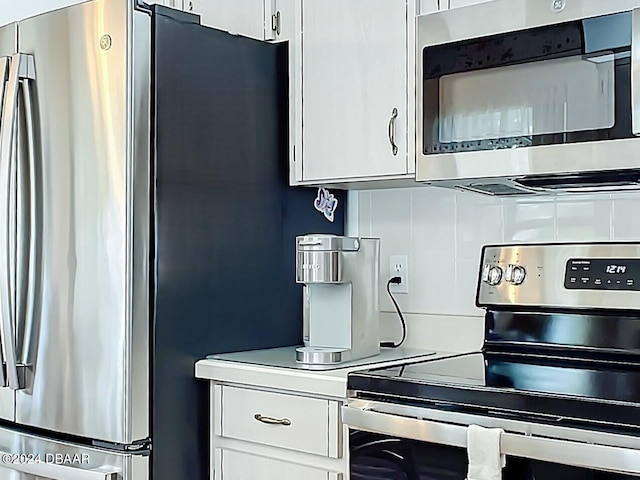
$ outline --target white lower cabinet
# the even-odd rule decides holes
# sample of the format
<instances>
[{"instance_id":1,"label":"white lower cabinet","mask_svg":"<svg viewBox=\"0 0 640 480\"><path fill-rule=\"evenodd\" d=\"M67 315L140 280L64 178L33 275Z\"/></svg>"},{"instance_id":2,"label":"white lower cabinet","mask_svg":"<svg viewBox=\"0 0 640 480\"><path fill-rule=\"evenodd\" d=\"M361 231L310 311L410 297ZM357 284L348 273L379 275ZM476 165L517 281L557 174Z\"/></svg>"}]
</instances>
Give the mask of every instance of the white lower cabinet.
<instances>
[{"instance_id":1,"label":"white lower cabinet","mask_svg":"<svg viewBox=\"0 0 640 480\"><path fill-rule=\"evenodd\" d=\"M260 391L252 391L242 388L222 387L222 427L221 436L248 441L324 456L329 455L329 426L328 417L329 401L320 399Z\"/></svg>"},{"instance_id":2,"label":"white lower cabinet","mask_svg":"<svg viewBox=\"0 0 640 480\"><path fill-rule=\"evenodd\" d=\"M348 480L348 437L345 426L341 422L340 409L343 403L341 399L316 398L291 392L273 391L236 385L222 385L211 382L211 440L212 480Z\"/></svg>"},{"instance_id":3,"label":"white lower cabinet","mask_svg":"<svg viewBox=\"0 0 640 480\"><path fill-rule=\"evenodd\" d=\"M342 480L342 475L324 470L279 460L231 450L218 449L215 455L220 457L220 469L215 471L215 480L330 480Z\"/></svg>"}]
</instances>

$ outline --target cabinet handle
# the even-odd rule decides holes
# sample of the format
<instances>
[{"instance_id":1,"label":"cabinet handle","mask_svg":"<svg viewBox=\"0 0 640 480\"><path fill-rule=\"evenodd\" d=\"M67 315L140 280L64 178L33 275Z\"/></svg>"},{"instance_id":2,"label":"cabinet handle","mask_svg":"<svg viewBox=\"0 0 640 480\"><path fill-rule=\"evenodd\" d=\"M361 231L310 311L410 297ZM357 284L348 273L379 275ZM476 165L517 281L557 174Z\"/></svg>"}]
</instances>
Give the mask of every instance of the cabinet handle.
<instances>
[{"instance_id":1,"label":"cabinet handle","mask_svg":"<svg viewBox=\"0 0 640 480\"><path fill-rule=\"evenodd\" d=\"M398 154L398 147L395 142L396 119L398 116L398 109L394 107L392 113L388 126L388 133L389 139L392 149L392 153L394 156Z\"/></svg>"},{"instance_id":2,"label":"cabinet handle","mask_svg":"<svg viewBox=\"0 0 640 480\"><path fill-rule=\"evenodd\" d=\"M276 14L272 15L272 31L275 31L278 36L280 36L281 32L281 16L280 11L277 11Z\"/></svg>"},{"instance_id":3,"label":"cabinet handle","mask_svg":"<svg viewBox=\"0 0 640 480\"><path fill-rule=\"evenodd\" d=\"M272 417L264 416L258 413L254 415L254 419L263 423L271 425L278 425L289 426L291 425L291 421L289 419L285 418L281 419L277 419Z\"/></svg>"}]
</instances>

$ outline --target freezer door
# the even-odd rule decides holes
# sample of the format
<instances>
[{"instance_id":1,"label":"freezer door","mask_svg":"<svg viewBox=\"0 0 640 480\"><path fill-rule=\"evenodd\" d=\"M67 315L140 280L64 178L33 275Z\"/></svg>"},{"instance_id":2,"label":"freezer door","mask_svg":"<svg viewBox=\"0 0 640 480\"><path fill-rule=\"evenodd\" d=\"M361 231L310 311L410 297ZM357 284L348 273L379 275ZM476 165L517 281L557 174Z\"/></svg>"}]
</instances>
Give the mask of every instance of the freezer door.
<instances>
[{"instance_id":1,"label":"freezer door","mask_svg":"<svg viewBox=\"0 0 640 480\"><path fill-rule=\"evenodd\" d=\"M10 24L0 28L0 205L4 208L0 209L0 273L1 277L0 282L0 338L2 346L0 350L0 360L4 363L5 359L5 326L15 315L14 291L15 271L15 249L12 241L15 230L15 210L10 207L15 200L15 184L12 180L14 170L9 160L11 152L2 153L2 140L3 134L9 141L13 141L7 131L9 127L4 106L9 85L9 77L11 58L17 51L17 24ZM0 419L14 420L15 412L15 392L8 386L4 370L0 364ZM6 341L11 340L10 335ZM15 147L12 142L11 148Z\"/></svg>"},{"instance_id":2,"label":"freezer door","mask_svg":"<svg viewBox=\"0 0 640 480\"><path fill-rule=\"evenodd\" d=\"M21 157L17 162L28 172L19 177L20 191L18 205L18 257L16 330L18 334L17 369L23 368L24 378L16 392L16 421L21 424L125 445L148 437L148 282L149 84L149 16L134 13L128 0L94 0L19 22L18 55L13 58L32 66L34 80L20 83L22 91L31 97L25 103L19 138ZM135 42L139 50L144 50L143 61L132 61L135 35L146 41Z\"/></svg>"},{"instance_id":3,"label":"freezer door","mask_svg":"<svg viewBox=\"0 0 640 480\"><path fill-rule=\"evenodd\" d=\"M149 457L146 452L139 455L123 454L54 441L45 438L21 434L8 429L0 428L0 479L5 480L149 480Z\"/></svg>"}]
</instances>

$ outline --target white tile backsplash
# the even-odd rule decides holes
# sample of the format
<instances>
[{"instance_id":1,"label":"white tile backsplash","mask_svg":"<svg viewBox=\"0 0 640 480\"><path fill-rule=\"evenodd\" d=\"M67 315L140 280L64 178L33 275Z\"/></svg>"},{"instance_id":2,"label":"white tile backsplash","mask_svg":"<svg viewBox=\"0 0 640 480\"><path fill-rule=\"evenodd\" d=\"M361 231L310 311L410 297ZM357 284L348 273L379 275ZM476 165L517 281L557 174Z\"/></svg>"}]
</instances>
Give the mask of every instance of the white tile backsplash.
<instances>
[{"instance_id":1,"label":"white tile backsplash","mask_svg":"<svg viewBox=\"0 0 640 480\"><path fill-rule=\"evenodd\" d=\"M555 240L556 232L556 204L553 198L541 199L531 200L527 199L523 200L510 199L504 201L504 209L503 207L505 229L504 232L504 241L508 243L509 241L526 243L535 242L551 242Z\"/></svg>"},{"instance_id":2,"label":"white tile backsplash","mask_svg":"<svg viewBox=\"0 0 640 480\"><path fill-rule=\"evenodd\" d=\"M445 314L448 307L446 299L439 295L440 284L444 282L451 285L455 284L455 269L451 268L451 259L456 257L455 220L456 208L454 191L444 194L433 189L412 189L412 239L409 257L410 291L409 295L411 312L430 312L436 314ZM427 217L429 221L423 221Z\"/></svg>"},{"instance_id":3,"label":"white tile backsplash","mask_svg":"<svg viewBox=\"0 0 640 480\"><path fill-rule=\"evenodd\" d=\"M603 194L599 196L591 196L583 198L571 198L567 197L557 200L556 211L556 239L560 242L601 241L608 241L612 239L612 213L613 203L610 195Z\"/></svg>"},{"instance_id":4,"label":"white tile backsplash","mask_svg":"<svg viewBox=\"0 0 640 480\"><path fill-rule=\"evenodd\" d=\"M640 202L639 197L635 194L624 194L615 196L612 203L612 238L622 241L640 241L640 222L638 213L640 210Z\"/></svg>"},{"instance_id":5,"label":"white tile backsplash","mask_svg":"<svg viewBox=\"0 0 640 480\"><path fill-rule=\"evenodd\" d=\"M640 241L640 223L637 219L640 208L640 193L504 198L499 198L430 187L419 187L410 189L359 191L358 212L359 235L379 237L381 241L380 274L380 307L385 312L394 312L384 287L389 277L388 256L396 254L409 254L409 293L395 296L410 319L409 346L457 351L469 345L480 345L483 333L482 311L475 307L475 293L481 247L486 244L519 242L624 241ZM398 333L394 313L384 313L382 330Z\"/></svg>"},{"instance_id":6,"label":"white tile backsplash","mask_svg":"<svg viewBox=\"0 0 640 480\"><path fill-rule=\"evenodd\" d=\"M411 199L412 191L408 189L399 189L395 190L383 190L371 193L370 209L371 229L371 236L381 238L380 249L380 276L385 280L380 282L379 289L380 306L383 310L390 311L393 307L386 293L386 282L391 276L389 269L389 256L394 255L408 255L411 250L412 240ZM410 309L410 297L404 293L396 298L402 309Z\"/></svg>"},{"instance_id":7,"label":"white tile backsplash","mask_svg":"<svg viewBox=\"0 0 640 480\"><path fill-rule=\"evenodd\" d=\"M481 349L483 342L483 319L478 316L471 316L463 317L446 315L429 315L405 314L408 334L404 346L408 348L418 348L432 350L455 352L464 352ZM396 314L384 313L381 319L381 337L383 341L391 341L398 342L401 338L401 325Z\"/></svg>"},{"instance_id":8,"label":"white tile backsplash","mask_svg":"<svg viewBox=\"0 0 640 480\"><path fill-rule=\"evenodd\" d=\"M481 196L477 194L466 192L455 193L456 203L456 221L455 225L456 239L456 257L458 262L478 262L478 253L483 245L502 241L504 233L504 225L503 204L500 198L489 196ZM428 222L427 217L423 220Z\"/></svg>"}]
</instances>

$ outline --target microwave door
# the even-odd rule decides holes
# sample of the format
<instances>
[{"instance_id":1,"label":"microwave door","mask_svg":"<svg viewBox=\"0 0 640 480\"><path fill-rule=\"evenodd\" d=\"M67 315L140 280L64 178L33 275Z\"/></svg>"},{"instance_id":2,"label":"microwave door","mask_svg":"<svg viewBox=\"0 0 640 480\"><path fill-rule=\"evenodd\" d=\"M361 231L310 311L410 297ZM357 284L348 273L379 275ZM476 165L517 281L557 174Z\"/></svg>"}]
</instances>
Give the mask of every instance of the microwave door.
<instances>
[{"instance_id":1,"label":"microwave door","mask_svg":"<svg viewBox=\"0 0 640 480\"><path fill-rule=\"evenodd\" d=\"M634 160L637 137L640 133L640 1L602 2L566 2L565 8L555 13L538 2L523 0L496 1L418 17L418 143L416 180L457 189L492 179L512 184L514 179L526 176L638 169ZM506 10L513 14L503 22L458 22L463 15L480 19L491 13L502 20Z\"/></svg>"}]
</instances>

